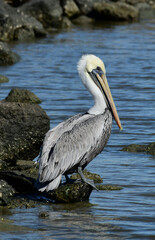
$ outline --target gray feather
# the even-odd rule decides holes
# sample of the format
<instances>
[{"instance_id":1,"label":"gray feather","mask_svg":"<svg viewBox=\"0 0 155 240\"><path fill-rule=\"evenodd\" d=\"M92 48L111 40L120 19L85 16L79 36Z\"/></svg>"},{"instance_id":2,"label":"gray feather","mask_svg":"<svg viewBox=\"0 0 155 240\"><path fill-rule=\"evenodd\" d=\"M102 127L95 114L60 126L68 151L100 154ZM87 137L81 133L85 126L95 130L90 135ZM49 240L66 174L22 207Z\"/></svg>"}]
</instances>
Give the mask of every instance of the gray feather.
<instances>
[{"instance_id":1,"label":"gray feather","mask_svg":"<svg viewBox=\"0 0 155 240\"><path fill-rule=\"evenodd\" d=\"M77 166L85 166L98 154L102 151L107 142L110 135L111 128L112 122L112 116L110 111L106 109L105 113L100 115L82 114L75 115L48 132L45 138L40 156L39 177L39 183L47 183L48 189L54 189L54 180L58 178L57 184L61 181L61 176L66 173L71 173L76 171Z\"/></svg>"}]
</instances>

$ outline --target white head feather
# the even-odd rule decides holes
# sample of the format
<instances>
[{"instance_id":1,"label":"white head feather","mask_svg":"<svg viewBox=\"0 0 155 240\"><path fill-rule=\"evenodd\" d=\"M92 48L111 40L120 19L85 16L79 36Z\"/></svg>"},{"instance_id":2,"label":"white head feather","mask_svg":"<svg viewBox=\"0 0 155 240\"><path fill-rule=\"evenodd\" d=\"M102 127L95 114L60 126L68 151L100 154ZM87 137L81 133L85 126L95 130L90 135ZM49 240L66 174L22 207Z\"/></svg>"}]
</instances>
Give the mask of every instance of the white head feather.
<instances>
[{"instance_id":1,"label":"white head feather","mask_svg":"<svg viewBox=\"0 0 155 240\"><path fill-rule=\"evenodd\" d=\"M104 113L106 106L107 108L106 103L103 94L96 84L94 82L91 77L90 78L89 72L92 72L92 70L98 68L96 67L100 67L105 75L105 68L104 64L101 59L95 56L96 55L91 55L87 54L89 55L83 55L80 59L77 66L79 74L80 77L83 83L90 93L93 95L95 103L93 107L88 110L89 113L91 114L95 114L95 115Z\"/></svg>"}]
</instances>

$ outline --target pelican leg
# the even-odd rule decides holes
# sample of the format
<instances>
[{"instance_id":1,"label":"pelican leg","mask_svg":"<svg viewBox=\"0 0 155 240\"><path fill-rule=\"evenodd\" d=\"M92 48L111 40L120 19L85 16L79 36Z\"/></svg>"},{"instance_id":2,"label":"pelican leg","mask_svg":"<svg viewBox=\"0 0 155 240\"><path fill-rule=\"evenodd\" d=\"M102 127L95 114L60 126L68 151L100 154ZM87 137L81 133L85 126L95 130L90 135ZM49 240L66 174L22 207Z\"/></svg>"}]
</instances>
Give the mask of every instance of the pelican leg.
<instances>
[{"instance_id":1,"label":"pelican leg","mask_svg":"<svg viewBox=\"0 0 155 240\"><path fill-rule=\"evenodd\" d=\"M94 181L90 179L85 178L84 173L83 175L82 168L80 167L78 167L78 172L83 182L87 183L88 184L94 188L94 189L98 190L94 183Z\"/></svg>"},{"instance_id":2,"label":"pelican leg","mask_svg":"<svg viewBox=\"0 0 155 240\"><path fill-rule=\"evenodd\" d=\"M70 180L70 179L67 174L65 174L66 182L67 184Z\"/></svg>"},{"instance_id":3,"label":"pelican leg","mask_svg":"<svg viewBox=\"0 0 155 240\"><path fill-rule=\"evenodd\" d=\"M71 184L75 182L75 179L70 179L67 174L65 174L66 182L66 183L70 183Z\"/></svg>"}]
</instances>

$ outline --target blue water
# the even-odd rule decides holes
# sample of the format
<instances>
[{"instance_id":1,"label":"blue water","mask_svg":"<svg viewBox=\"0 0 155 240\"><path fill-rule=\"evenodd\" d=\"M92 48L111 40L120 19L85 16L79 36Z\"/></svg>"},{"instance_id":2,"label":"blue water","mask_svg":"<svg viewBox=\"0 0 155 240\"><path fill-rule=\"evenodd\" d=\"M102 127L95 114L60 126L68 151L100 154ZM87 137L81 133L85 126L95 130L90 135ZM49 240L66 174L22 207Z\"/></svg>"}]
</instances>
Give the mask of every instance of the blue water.
<instances>
[{"instance_id":1,"label":"blue water","mask_svg":"<svg viewBox=\"0 0 155 240\"><path fill-rule=\"evenodd\" d=\"M111 136L107 146L101 154L89 164L88 170L100 174L103 179L104 184L115 184L123 187L122 191L93 191L90 198L91 206L73 204L71 205L59 205L40 206L30 209L17 209L11 210L10 215L6 217L12 220L12 224L25 227L25 230L1 232L0 239L6 240L11 239L35 239L39 240L72 239L155 239L155 159L153 156L141 153L130 153L120 151L123 146L134 143L145 144L155 141L155 25L155 21L145 22L121 25L107 25L102 27L82 28L75 28L69 31L59 33L47 36L46 38L27 43L12 44L11 46L14 51L20 55L21 59L17 64L7 67L0 67L1 74L5 75L11 80L7 83L0 84L0 100L4 99L13 87L27 88L35 93L42 101L41 107L46 111L51 120L51 128L60 122L69 117L80 112L85 112L93 103L92 97L85 89L80 80L77 71L77 62L82 54L91 53L100 57L104 62L106 67L107 77L116 106L123 126L123 131L120 132L115 122L114 122ZM48 216L44 218L39 217L41 212L47 212Z\"/></svg>"}]
</instances>

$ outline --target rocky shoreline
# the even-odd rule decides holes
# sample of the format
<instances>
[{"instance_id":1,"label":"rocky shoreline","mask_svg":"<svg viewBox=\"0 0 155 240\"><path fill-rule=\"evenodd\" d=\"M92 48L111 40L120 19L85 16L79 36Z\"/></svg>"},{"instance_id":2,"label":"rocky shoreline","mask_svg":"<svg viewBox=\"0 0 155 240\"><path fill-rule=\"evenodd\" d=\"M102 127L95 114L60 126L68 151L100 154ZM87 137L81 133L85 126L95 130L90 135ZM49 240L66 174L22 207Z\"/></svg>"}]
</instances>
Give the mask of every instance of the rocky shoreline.
<instances>
[{"instance_id":1,"label":"rocky shoreline","mask_svg":"<svg viewBox=\"0 0 155 240\"><path fill-rule=\"evenodd\" d=\"M0 206L9 208L24 207L34 207L39 204L65 203L88 202L90 195L93 190L91 186L87 184L80 181L75 183L71 183L60 185L58 189L48 193L42 193L38 192L34 186L38 173L38 164L32 161L28 161L18 160L14 166L4 167L0 171ZM120 190L123 188L118 186L112 185L103 185L101 177L99 175L91 173L87 171L84 171L84 175L88 178L93 179L98 189L107 191L116 190ZM78 175L73 175L73 179L78 179Z\"/></svg>"},{"instance_id":2,"label":"rocky shoreline","mask_svg":"<svg viewBox=\"0 0 155 240\"><path fill-rule=\"evenodd\" d=\"M88 0L84 1L80 0L1 0L0 3L0 66L12 65L20 60L19 56L8 48L7 43L14 41L25 41L32 40L36 38L45 37L47 34L54 33L77 26L86 26L84 27L100 25L100 27L106 23L111 22L115 23L132 22L155 18L155 0ZM0 82L5 81L3 77L0 76Z\"/></svg>"},{"instance_id":3,"label":"rocky shoreline","mask_svg":"<svg viewBox=\"0 0 155 240\"><path fill-rule=\"evenodd\" d=\"M138 21L144 19L151 19L155 17L155 0L95 0L88 0L84 1L80 0L23 0L19 1L15 0L1 0L0 9L0 41L8 42L14 40L19 40L25 41L26 40L45 36L48 32L70 28L76 24L83 25L92 23L96 25L98 20L102 23L108 21L124 22L129 22Z\"/></svg>"}]
</instances>

